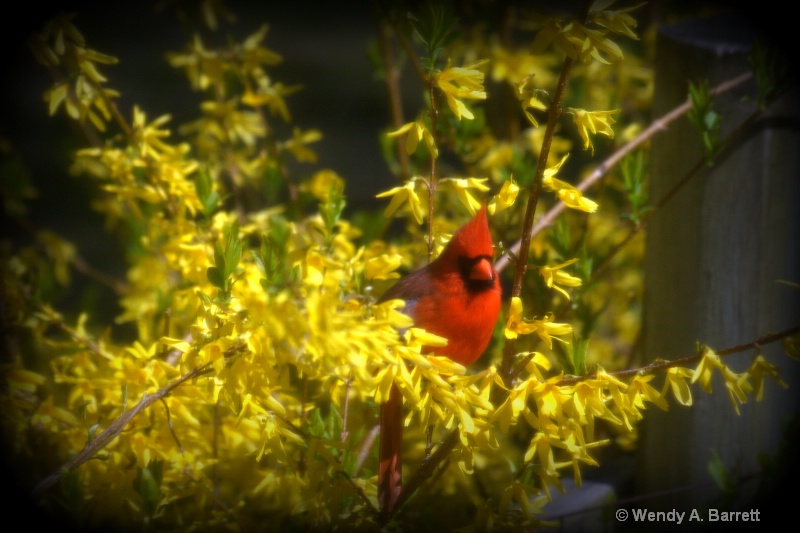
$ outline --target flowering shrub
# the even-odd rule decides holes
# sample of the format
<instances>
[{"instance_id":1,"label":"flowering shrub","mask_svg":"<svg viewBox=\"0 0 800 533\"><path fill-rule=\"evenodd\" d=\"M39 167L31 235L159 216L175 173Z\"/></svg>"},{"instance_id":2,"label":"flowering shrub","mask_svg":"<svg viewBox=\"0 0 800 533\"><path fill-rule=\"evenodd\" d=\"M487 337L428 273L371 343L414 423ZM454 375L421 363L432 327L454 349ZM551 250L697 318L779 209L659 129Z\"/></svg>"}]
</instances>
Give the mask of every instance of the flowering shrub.
<instances>
[{"instance_id":1,"label":"flowering shrub","mask_svg":"<svg viewBox=\"0 0 800 533\"><path fill-rule=\"evenodd\" d=\"M692 405L692 382L710 393L710 376L721 374L735 410L752 395L760 400L766 376L783 385L776 368L760 355L738 373L725 364L726 351L703 346L694 357L631 368L620 353L634 345L640 324L635 304L641 297L642 230L653 213L646 191L645 119L653 87L649 67L629 46L636 34L635 7L586 11L564 19L521 12L518 28L530 38L521 44L505 42L495 31L455 37L454 20L443 10L428 7L406 20L389 9L379 19L408 54L426 96L424 109L406 111L384 135L387 163L398 182L377 196L385 216L402 219L407 231L402 237L365 240L359 227L345 216L347 178L325 167L299 180L287 170L287 161L315 162L321 132L292 123L289 100L298 88L282 84L270 72L283 58L268 47L267 25L243 41L217 46L196 34L184 51L168 53L169 64L185 71L192 89L205 95L198 119L171 132L168 116L149 117L143 108L121 109L107 77L117 59L91 48L76 19L56 17L29 41L36 59L55 76L44 97L51 114L64 113L99 142L76 153L72 171L92 181L101 195L95 204L128 251L127 279L117 284L122 312L102 330L86 327L92 308L71 319L49 301L46 279L66 287L79 263L75 247L52 230L37 230L28 246L3 249L3 299L14 348L3 365L2 418L9 456L47 463L52 475L27 481L38 504L85 527L106 526L169 530L216 530L302 527L377 528L391 521L437 520L413 494L421 490L440 499L439 518L450 526L540 526L541 509L565 473L580 483L583 466L597 464L592 451L614 439L626 443L649 406ZM448 341L414 327L399 301L375 302L392 281L436 256L454 230L485 202L491 217L500 271L507 285L503 316L483 364L471 369L425 352ZM376 490L378 409L394 383L402 391L406 412L407 479L398 516L380 513ZM498 94L513 97L510 134L495 133L483 104ZM136 340L118 343L110 332L116 322L135 324ZM714 93L694 88L694 117L707 112ZM598 159L617 135L624 144L599 171ZM390 46L379 68L386 76L398 59ZM750 349L795 334L796 329L751 342ZM711 157L722 140L717 133L703 135ZM580 166L596 170L579 183L571 183ZM597 429L600 420L619 428L618 436ZM291 137L279 137L277 123L292 124ZM609 266L616 272L614 286L601 278ZM263 190L277 191L278 201L265 201ZM536 210L548 213L534 225ZM591 189L602 177L607 187Z\"/></svg>"}]
</instances>

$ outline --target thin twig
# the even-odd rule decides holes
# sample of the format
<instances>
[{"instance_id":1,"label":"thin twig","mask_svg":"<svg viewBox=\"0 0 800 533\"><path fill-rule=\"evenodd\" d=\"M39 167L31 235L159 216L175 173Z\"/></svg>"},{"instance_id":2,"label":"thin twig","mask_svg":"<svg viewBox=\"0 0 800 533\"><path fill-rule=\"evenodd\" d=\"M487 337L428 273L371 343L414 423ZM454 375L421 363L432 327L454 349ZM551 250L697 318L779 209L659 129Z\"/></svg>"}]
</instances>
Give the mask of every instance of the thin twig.
<instances>
[{"instance_id":1,"label":"thin twig","mask_svg":"<svg viewBox=\"0 0 800 533\"><path fill-rule=\"evenodd\" d=\"M51 323L68 335L71 339L74 342L85 347L88 351L97 356L104 358L108 357L108 354L103 352L102 348L98 344L91 340L80 334L67 324L53 311L49 308L43 306L39 306L39 311L47 316Z\"/></svg>"},{"instance_id":2,"label":"thin twig","mask_svg":"<svg viewBox=\"0 0 800 533\"><path fill-rule=\"evenodd\" d=\"M426 480L431 477L442 462L448 458L450 453L458 442L458 428L449 434L444 441L429 458L424 461L404 486L394 509L399 509ZM624 378L641 374L649 374L663 371L676 366L688 365L699 361L704 354L700 352L693 355L670 361L655 362L642 368L609 372L609 375L619 378ZM724 356L760 347L793 335L800 333L800 325L776 333L766 334L754 340L715 351L717 355ZM574 376L560 380L556 385L561 386L575 384L597 376Z\"/></svg>"},{"instance_id":3,"label":"thin twig","mask_svg":"<svg viewBox=\"0 0 800 533\"><path fill-rule=\"evenodd\" d=\"M390 117L394 130L401 128L404 120L402 101L400 93L400 71L395 61L390 39L391 27L385 19L380 19L379 24L379 46L383 60L385 75L384 79L388 93L390 108ZM405 148L405 143L401 137L396 137L395 142L395 148L400 168L399 178L404 181L410 177L410 160Z\"/></svg>"},{"instance_id":4,"label":"thin twig","mask_svg":"<svg viewBox=\"0 0 800 533\"><path fill-rule=\"evenodd\" d=\"M164 338L169 337L170 326L171 316L171 307L165 308L162 335ZM166 343L162 345L159 356L162 360L166 360L169 352L169 347Z\"/></svg>"},{"instance_id":5,"label":"thin twig","mask_svg":"<svg viewBox=\"0 0 800 533\"><path fill-rule=\"evenodd\" d=\"M418 56L406 35L397 25L393 25L394 32L397 37L399 42L406 52L406 54L412 63L412 64L417 75L422 82L426 82L427 78L426 72L421 63Z\"/></svg>"},{"instance_id":6,"label":"thin twig","mask_svg":"<svg viewBox=\"0 0 800 533\"><path fill-rule=\"evenodd\" d=\"M164 398L177 387L190 380L210 371L211 363L209 362L195 368L182 376L177 380L152 394L144 396L140 402L130 410L124 413L84 447L81 451L54 472L42 480L32 491L33 498L37 499L58 482L65 473L79 466L91 458L116 438L133 419L155 402Z\"/></svg>"},{"instance_id":7,"label":"thin twig","mask_svg":"<svg viewBox=\"0 0 800 533\"><path fill-rule=\"evenodd\" d=\"M649 224L655 214L659 211L687 184L703 170L708 166L709 156L705 155L700 158L690 170L667 191L661 199L653 205L653 209L644 214L639 222L630 228L628 234L609 251L593 270L591 275L586 283L587 286L598 280L609 266L613 258L637 235ZM770 105L779 99L782 93L773 98L767 105L756 110L741 123L721 141L722 145L731 146L734 140L744 133ZM512 383L532 358L532 353L520 362L511 374ZM571 302L565 301L556 313L557 316L561 316L571 307Z\"/></svg>"},{"instance_id":8,"label":"thin twig","mask_svg":"<svg viewBox=\"0 0 800 533\"><path fill-rule=\"evenodd\" d=\"M436 175L436 155L431 152L430 171L430 176L427 183L429 192L428 205L428 263L432 262L434 250L433 233L434 201L434 197L437 186ZM438 111L436 105L434 86L434 82L431 78L428 82L430 106L431 134L434 139L434 143L438 145L438 139L436 134L438 123Z\"/></svg>"},{"instance_id":9,"label":"thin twig","mask_svg":"<svg viewBox=\"0 0 800 533\"><path fill-rule=\"evenodd\" d=\"M349 402L349 394L352 383L352 373L346 383L345 390L345 394L343 410L342 429L340 435L340 442L345 443L348 436L347 424L348 420Z\"/></svg>"},{"instance_id":10,"label":"thin twig","mask_svg":"<svg viewBox=\"0 0 800 533\"><path fill-rule=\"evenodd\" d=\"M126 293L128 289L128 284L121 280L103 272L90 264L78 254L72 257L71 262L75 269L82 274L95 281L112 289L118 296Z\"/></svg>"},{"instance_id":11,"label":"thin twig","mask_svg":"<svg viewBox=\"0 0 800 533\"><path fill-rule=\"evenodd\" d=\"M212 453L213 463L211 476L212 486L212 491L215 496L219 496L219 489L220 485L219 480L219 458L218 443L221 430L220 407L221 398L218 398L213 407L212 441Z\"/></svg>"},{"instance_id":12,"label":"thin twig","mask_svg":"<svg viewBox=\"0 0 800 533\"><path fill-rule=\"evenodd\" d=\"M673 367L689 365L700 361L704 354L702 350L692 355L673 360L658 361L639 368L608 372L609 375L619 378L625 378L636 375L652 374L666 370ZM761 346L766 345L796 334L800 333L800 324L777 333L765 334L755 340L714 351L719 356L724 356L752 349L757 349ZM561 380L556 385L570 385L594 378L597 376L572 376Z\"/></svg>"},{"instance_id":13,"label":"thin twig","mask_svg":"<svg viewBox=\"0 0 800 533\"><path fill-rule=\"evenodd\" d=\"M361 469L369 456L375 440L378 436L380 432L380 425L376 424L370 431L359 449L358 458L353 475L356 476L360 473Z\"/></svg>"},{"instance_id":14,"label":"thin twig","mask_svg":"<svg viewBox=\"0 0 800 533\"><path fill-rule=\"evenodd\" d=\"M163 397L161 401L164 406L166 414L168 427L172 436L178 447L181 453L181 455L185 457L185 453L183 448L178 438L173 425L168 405Z\"/></svg>"}]
</instances>

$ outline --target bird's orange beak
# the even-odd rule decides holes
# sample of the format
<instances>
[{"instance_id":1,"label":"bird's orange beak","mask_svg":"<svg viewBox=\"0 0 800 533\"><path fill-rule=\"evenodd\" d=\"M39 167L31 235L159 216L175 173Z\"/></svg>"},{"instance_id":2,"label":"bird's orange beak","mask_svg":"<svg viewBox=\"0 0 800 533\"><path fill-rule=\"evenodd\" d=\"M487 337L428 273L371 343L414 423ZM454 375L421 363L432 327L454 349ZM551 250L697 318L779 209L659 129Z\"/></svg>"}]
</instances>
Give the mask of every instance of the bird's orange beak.
<instances>
[{"instance_id":1,"label":"bird's orange beak","mask_svg":"<svg viewBox=\"0 0 800 533\"><path fill-rule=\"evenodd\" d=\"M472 266L469 273L469 279L476 281L493 281L495 274L492 265L489 259L485 258L482 258Z\"/></svg>"}]
</instances>

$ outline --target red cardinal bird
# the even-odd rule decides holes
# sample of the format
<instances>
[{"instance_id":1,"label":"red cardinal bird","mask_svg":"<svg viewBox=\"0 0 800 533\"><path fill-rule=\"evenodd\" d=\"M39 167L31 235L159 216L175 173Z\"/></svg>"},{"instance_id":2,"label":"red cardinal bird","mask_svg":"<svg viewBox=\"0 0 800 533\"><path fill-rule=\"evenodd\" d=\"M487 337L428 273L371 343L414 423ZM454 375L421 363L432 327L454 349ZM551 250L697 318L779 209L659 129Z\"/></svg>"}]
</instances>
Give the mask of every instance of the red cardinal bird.
<instances>
[{"instance_id":1,"label":"red cardinal bird","mask_svg":"<svg viewBox=\"0 0 800 533\"><path fill-rule=\"evenodd\" d=\"M484 205L473 219L457 231L436 260L402 279L385 293L379 300L402 299L407 303L403 311L414 320L415 326L449 340L445 347L430 348L429 353L446 356L463 365L470 365L479 358L489 343L500 310L501 290L497 275L492 263L492 241ZM378 493L381 510L388 516L394 512L401 487L401 460L403 416L401 391L393 384L388 401L381 405L380 454Z\"/></svg>"}]
</instances>

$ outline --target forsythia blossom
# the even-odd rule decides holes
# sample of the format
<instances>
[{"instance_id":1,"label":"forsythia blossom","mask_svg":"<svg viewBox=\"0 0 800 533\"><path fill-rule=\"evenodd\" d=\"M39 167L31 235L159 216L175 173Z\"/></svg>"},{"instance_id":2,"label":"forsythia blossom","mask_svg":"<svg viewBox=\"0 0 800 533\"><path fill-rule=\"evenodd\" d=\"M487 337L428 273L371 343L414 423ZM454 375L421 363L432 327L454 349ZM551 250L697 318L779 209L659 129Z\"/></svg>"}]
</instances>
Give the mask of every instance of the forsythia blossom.
<instances>
[{"instance_id":1,"label":"forsythia blossom","mask_svg":"<svg viewBox=\"0 0 800 533\"><path fill-rule=\"evenodd\" d=\"M407 201L414 217L418 224L421 224L423 220L423 213L421 201L415 190L415 185L417 178L410 179L402 186L393 188L390 190L376 195L377 198L392 197L389 205L384 212L384 216L390 217Z\"/></svg>"},{"instance_id":2,"label":"forsythia blossom","mask_svg":"<svg viewBox=\"0 0 800 533\"><path fill-rule=\"evenodd\" d=\"M568 334L572 332L572 325L561 323L556 323L552 321L552 316L548 315L543 319L527 320L523 318L523 308L521 299L518 297L513 297L510 306L505 331L505 337L509 339L515 339L519 335L525 335L535 332L548 347L552 349L552 336L559 336Z\"/></svg>"},{"instance_id":3,"label":"forsythia blossom","mask_svg":"<svg viewBox=\"0 0 800 533\"><path fill-rule=\"evenodd\" d=\"M579 287L582 283L581 279L570 275L560 270L578 261L579 259L575 258L552 267L540 267L540 274L544 279L548 287L553 288L560 292L569 300L570 298L569 294L563 289L559 285L570 287Z\"/></svg>"},{"instance_id":4,"label":"forsythia blossom","mask_svg":"<svg viewBox=\"0 0 800 533\"><path fill-rule=\"evenodd\" d=\"M407 154L411 155L416 151L419 141L424 140L429 150L434 158L438 158L438 150L433 137L422 119L417 119L416 121L407 123L396 130L387 134L388 137L396 137L408 133L405 146Z\"/></svg>"},{"instance_id":5,"label":"forsythia blossom","mask_svg":"<svg viewBox=\"0 0 800 533\"><path fill-rule=\"evenodd\" d=\"M544 172L542 184L545 190L554 191L561 201L570 208L587 212L592 213L596 211L598 207L597 203L589 199L584 197L581 191L569 184L553 177L561 167L568 157L567 153L555 166L547 168Z\"/></svg>"},{"instance_id":6,"label":"forsythia blossom","mask_svg":"<svg viewBox=\"0 0 800 533\"><path fill-rule=\"evenodd\" d=\"M583 141L583 149L591 148L592 154L594 154L594 146L588 133L601 134L613 139L614 137L614 132L610 125L616 123L610 114L619 113L620 109L605 111L587 111L583 109L578 109L570 108L568 111L572 113L574 122Z\"/></svg>"},{"instance_id":7,"label":"forsythia blossom","mask_svg":"<svg viewBox=\"0 0 800 533\"><path fill-rule=\"evenodd\" d=\"M449 107L459 120L463 117L472 120L474 116L460 99L486 99L486 93L483 87L484 74L477 69L487 63L488 60L477 61L464 67L452 67L449 59L446 68L434 75L434 82L444 93Z\"/></svg>"}]
</instances>

